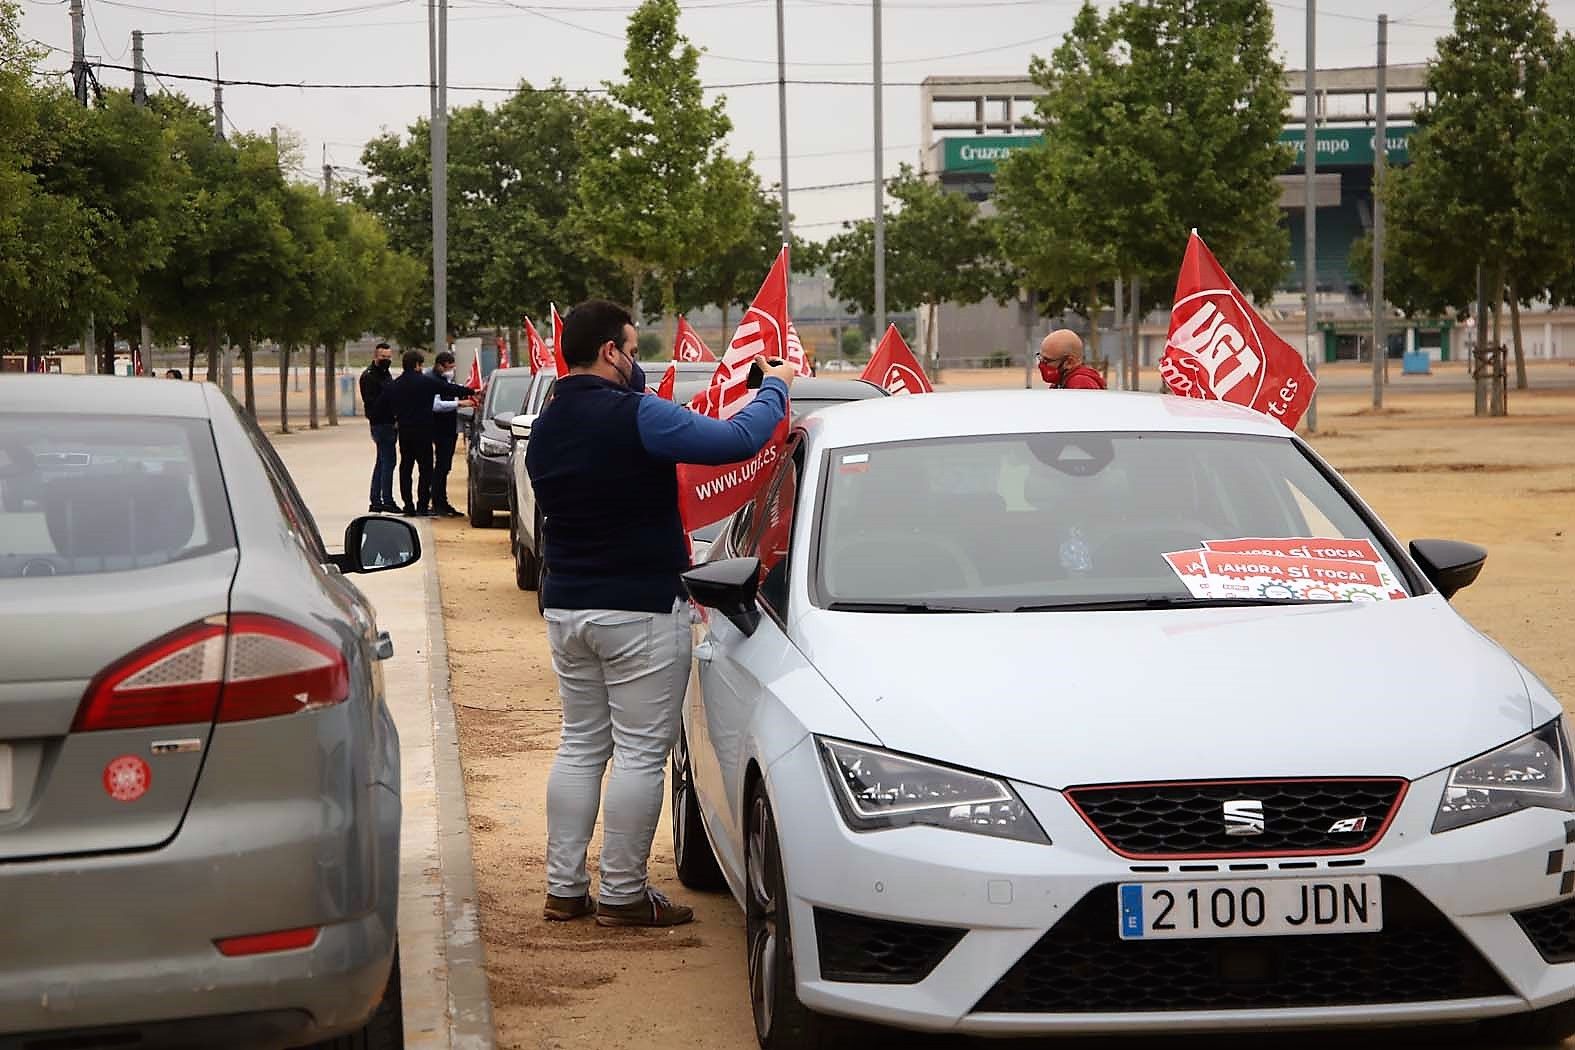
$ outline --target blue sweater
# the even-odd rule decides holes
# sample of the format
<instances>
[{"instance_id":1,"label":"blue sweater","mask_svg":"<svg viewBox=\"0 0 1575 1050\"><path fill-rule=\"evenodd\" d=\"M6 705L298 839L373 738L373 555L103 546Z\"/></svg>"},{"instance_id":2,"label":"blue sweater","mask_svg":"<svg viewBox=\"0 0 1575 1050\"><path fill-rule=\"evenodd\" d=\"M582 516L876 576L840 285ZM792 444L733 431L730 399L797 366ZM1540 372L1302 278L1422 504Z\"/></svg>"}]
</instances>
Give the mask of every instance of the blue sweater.
<instances>
[{"instance_id":1,"label":"blue sweater","mask_svg":"<svg viewBox=\"0 0 1575 1050\"><path fill-rule=\"evenodd\" d=\"M767 378L753 401L728 421L714 420L656 396L642 394L583 372L557 382L552 399L533 424L525 462L543 518L544 603L547 608L668 612L683 593L680 574L689 567L687 543L678 510L677 463L720 465L747 459L763 448L787 410L787 387L777 379Z\"/></svg>"}]
</instances>

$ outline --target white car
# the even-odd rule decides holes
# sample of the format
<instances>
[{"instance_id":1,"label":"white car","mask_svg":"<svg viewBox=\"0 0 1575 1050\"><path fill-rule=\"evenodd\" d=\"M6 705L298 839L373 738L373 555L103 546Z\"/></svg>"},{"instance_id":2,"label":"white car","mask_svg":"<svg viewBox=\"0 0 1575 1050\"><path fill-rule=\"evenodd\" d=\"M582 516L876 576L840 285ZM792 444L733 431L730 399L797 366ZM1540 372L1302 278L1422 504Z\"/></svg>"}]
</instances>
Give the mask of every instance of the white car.
<instances>
[{"instance_id":1,"label":"white car","mask_svg":"<svg viewBox=\"0 0 1575 1050\"><path fill-rule=\"evenodd\" d=\"M992 1035L1212 1031L1484 1021L1497 1040L1562 1036L1575 1028L1575 817L1567 728L1559 701L1531 673L1451 610L1447 598L1474 579L1486 555L1468 544L1421 539L1404 549L1329 466L1279 422L1229 405L1142 394L986 392L881 399L828 409L801 422L775 476L685 579L701 620L672 783L675 858L685 886L729 889L746 911L749 991L762 1047L829 1046L835 1016L915 1029Z\"/></svg>"}]
</instances>

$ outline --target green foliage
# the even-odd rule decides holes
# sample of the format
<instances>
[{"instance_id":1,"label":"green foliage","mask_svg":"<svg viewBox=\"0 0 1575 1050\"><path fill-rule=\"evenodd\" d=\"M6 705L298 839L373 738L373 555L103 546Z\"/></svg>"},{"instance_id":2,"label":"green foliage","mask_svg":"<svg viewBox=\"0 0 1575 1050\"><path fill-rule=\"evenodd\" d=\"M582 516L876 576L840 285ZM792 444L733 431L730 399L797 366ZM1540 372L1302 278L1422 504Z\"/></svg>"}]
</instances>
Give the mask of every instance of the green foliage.
<instances>
[{"instance_id":1,"label":"green foliage","mask_svg":"<svg viewBox=\"0 0 1575 1050\"><path fill-rule=\"evenodd\" d=\"M638 347L637 354L640 359L650 361L667 356L667 348L661 336L654 331L642 330L638 336Z\"/></svg>"},{"instance_id":2,"label":"green foliage","mask_svg":"<svg viewBox=\"0 0 1575 1050\"><path fill-rule=\"evenodd\" d=\"M1105 300L1115 277L1142 278L1146 289L1169 287L1191 229L1198 229L1240 286L1262 299L1271 295L1285 269L1289 240L1279 225L1277 176L1291 156L1277 141L1287 100L1274 44L1272 14L1266 0L1126 0L1105 14L1086 3L1050 60L1034 59L1030 74L1046 91L1037 104L1039 121L1049 130L1043 143L1004 161L997 180L1001 250L1013 267L1015 282L1040 290L1049 309L1066 305L1085 311Z\"/></svg>"}]
</instances>

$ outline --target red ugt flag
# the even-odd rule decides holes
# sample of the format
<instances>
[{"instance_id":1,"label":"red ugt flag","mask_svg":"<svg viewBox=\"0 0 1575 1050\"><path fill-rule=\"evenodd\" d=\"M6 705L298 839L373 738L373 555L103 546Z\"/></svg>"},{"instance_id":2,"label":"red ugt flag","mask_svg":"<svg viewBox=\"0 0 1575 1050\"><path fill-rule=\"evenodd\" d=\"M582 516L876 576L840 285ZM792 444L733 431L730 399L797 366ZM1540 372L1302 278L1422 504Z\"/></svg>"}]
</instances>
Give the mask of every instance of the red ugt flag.
<instances>
[{"instance_id":1,"label":"red ugt flag","mask_svg":"<svg viewBox=\"0 0 1575 1050\"><path fill-rule=\"evenodd\" d=\"M934 391L919 363L894 325L890 324L860 378L880 386L893 395L927 393Z\"/></svg>"},{"instance_id":2,"label":"red ugt flag","mask_svg":"<svg viewBox=\"0 0 1575 1050\"><path fill-rule=\"evenodd\" d=\"M510 353L507 338L501 335L497 337L496 342L498 352L499 368L507 368L511 367Z\"/></svg>"},{"instance_id":3,"label":"red ugt flag","mask_svg":"<svg viewBox=\"0 0 1575 1050\"><path fill-rule=\"evenodd\" d=\"M670 364L665 371L658 385L656 392L659 397L670 401L674 400L674 393L676 381L676 364Z\"/></svg>"},{"instance_id":4,"label":"red ugt flag","mask_svg":"<svg viewBox=\"0 0 1575 1050\"><path fill-rule=\"evenodd\" d=\"M1190 238L1177 283L1167 343L1159 369L1171 393L1187 397L1230 401L1269 415L1294 429L1311 401L1316 386L1301 353L1279 336L1252 308L1246 296L1232 282L1195 230Z\"/></svg>"},{"instance_id":5,"label":"red ugt flag","mask_svg":"<svg viewBox=\"0 0 1575 1050\"><path fill-rule=\"evenodd\" d=\"M569 372L563 353L563 321L554 303L550 305L554 342L553 346L554 364L557 376L561 378Z\"/></svg>"},{"instance_id":6,"label":"red ugt flag","mask_svg":"<svg viewBox=\"0 0 1575 1050\"><path fill-rule=\"evenodd\" d=\"M693 399L689 408L718 418L730 418L754 397L746 385L750 363L757 357L778 358L785 357L789 326L786 310L788 266L788 248L784 246L761 288L742 319L708 388ZM727 517L754 498L780 459L788 433L787 413L762 451L745 461L720 467L680 464L677 469L680 512L686 531L690 532Z\"/></svg>"},{"instance_id":7,"label":"red ugt flag","mask_svg":"<svg viewBox=\"0 0 1575 1050\"><path fill-rule=\"evenodd\" d=\"M679 316L673 356L673 361L690 362L713 362L717 360L714 354L689 324L686 318Z\"/></svg>"},{"instance_id":8,"label":"red ugt flag","mask_svg":"<svg viewBox=\"0 0 1575 1050\"><path fill-rule=\"evenodd\" d=\"M480 348L478 347L470 366L469 375L465 385L475 391L479 392L484 388L480 370Z\"/></svg>"},{"instance_id":9,"label":"red ugt flag","mask_svg":"<svg viewBox=\"0 0 1575 1050\"><path fill-rule=\"evenodd\" d=\"M532 373L556 370L555 360L552 352L547 346L527 316L524 321L529 363Z\"/></svg>"}]
</instances>

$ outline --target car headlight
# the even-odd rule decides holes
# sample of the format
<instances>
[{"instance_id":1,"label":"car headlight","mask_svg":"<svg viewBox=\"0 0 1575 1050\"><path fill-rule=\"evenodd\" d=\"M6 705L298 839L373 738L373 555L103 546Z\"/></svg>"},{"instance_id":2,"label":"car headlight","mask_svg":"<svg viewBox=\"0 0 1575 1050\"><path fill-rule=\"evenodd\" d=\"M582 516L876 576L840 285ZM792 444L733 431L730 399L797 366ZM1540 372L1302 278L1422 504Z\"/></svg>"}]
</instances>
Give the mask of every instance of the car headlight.
<instances>
[{"instance_id":1,"label":"car headlight","mask_svg":"<svg viewBox=\"0 0 1575 1050\"><path fill-rule=\"evenodd\" d=\"M1569 748L1562 717L1518 739L1452 768L1432 829L1434 833L1451 830L1529 808L1547 808L1564 811L1575 811L1569 764Z\"/></svg>"},{"instance_id":2,"label":"car headlight","mask_svg":"<svg viewBox=\"0 0 1575 1050\"><path fill-rule=\"evenodd\" d=\"M479 443L480 452L484 455L495 456L500 456L508 454L511 446L508 442L499 441L490 437L482 436Z\"/></svg>"},{"instance_id":3,"label":"car headlight","mask_svg":"<svg viewBox=\"0 0 1575 1050\"><path fill-rule=\"evenodd\" d=\"M1043 844L1051 841L1010 785L1002 779L925 761L866 746L817 737L822 760L843 818L852 829L862 831L924 825Z\"/></svg>"}]
</instances>

